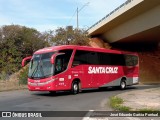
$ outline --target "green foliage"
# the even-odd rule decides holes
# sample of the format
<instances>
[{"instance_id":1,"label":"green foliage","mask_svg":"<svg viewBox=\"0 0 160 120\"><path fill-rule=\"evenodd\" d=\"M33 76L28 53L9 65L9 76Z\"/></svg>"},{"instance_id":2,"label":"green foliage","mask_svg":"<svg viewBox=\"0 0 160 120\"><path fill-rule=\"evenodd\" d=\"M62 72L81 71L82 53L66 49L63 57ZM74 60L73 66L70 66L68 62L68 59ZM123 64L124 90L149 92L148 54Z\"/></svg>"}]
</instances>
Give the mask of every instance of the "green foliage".
<instances>
[{"instance_id":1,"label":"green foliage","mask_svg":"<svg viewBox=\"0 0 160 120\"><path fill-rule=\"evenodd\" d=\"M120 98L113 96L115 97L111 97L110 100L111 101L110 104L112 107L116 107L118 105L123 103L123 100Z\"/></svg>"},{"instance_id":2,"label":"green foliage","mask_svg":"<svg viewBox=\"0 0 160 120\"><path fill-rule=\"evenodd\" d=\"M4 26L0 28L0 51L1 49L0 56L1 56L0 61L0 74L2 74L1 71L3 71L8 76L17 71L21 68L21 62L24 57L32 55L36 50L43 48L47 46L48 46L48 42L44 41L42 36L44 35L32 28L28 28L23 26L15 25L7 25L9 26Z\"/></svg>"},{"instance_id":3,"label":"green foliage","mask_svg":"<svg viewBox=\"0 0 160 120\"><path fill-rule=\"evenodd\" d=\"M67 44L76 45L88 45L88 39L87 34L85 30L81 30L73 29L72 27L69 27L65 28L60 28L56 29L54 33L54 37L52 37L50 43L58 45L69 45Z\"/></svg>"},{"instance_id":4,"label":"green foliage","mask_svg":"<svg viewBox=\"0 0 160 120\"><path fill-rule=\"evenodd\" d=\"M122 111L128 111L132 108L130 108L126 106L121 105L123 104L123 99L122 99L118 97L115 96L110 98L110 103L111 107L117 110Z\"/></svg>"},{"instance_id":5,"label":"green foliage","mask_svg":"<svg viewBox=\"0 0 160 120\"><path fill-rule=\"evenodd\" d=\"M149 112L160 111L160 110L157 110L149 108L142 108L144 109L140 109L137 111L144 112Z\"/></svg>"},{"instance_id":6,"label":"green foliage","mask_svg":"<svg viewBox=\"0 0 160 120\"><path fill-rule=\"evenodd\" d=\"M24 67L23 69L20 73L19 78L18 76L19 84L22 85L26 85L27 84L28 74L28 65L25 69Z\"/></svg>"},{"instance_id":7,"label":"green foliage","mask_svg":"<svg viewBox=\"0 0 160 120\"><path fill-rule=\"evenodd\" d=\"M6 80L6 77L7 75L5 71L2 71L0 75L0 79L1 81L4 80L2 81Z\"/></svg>"},{"instance_id":8,"label":"green foliage","mask_svg":"<svg viewBox=\"0 0 160 120\"><path fill-rule=\"evenodd\" d=\"M71 27L63 28L59 28L54 31L50 31L42 33L32 28L28 28L24 26L14 25L8 25L0 27L0 51L1 49L0 56L0 79L1 79L5 80L7 77L21 69L21 63L22 59L28 56L30 56L37 50L54 44L57 45L71 44L76 45L87 45L88 43L88 38L86 34L87 34L84 30L80 30L74 29ZM23 81L20 81L20 83L22 82L22 84L25 83L26 77L25 79L26 73L25 71L20 78Z\"/></svg>"}]
</instances>

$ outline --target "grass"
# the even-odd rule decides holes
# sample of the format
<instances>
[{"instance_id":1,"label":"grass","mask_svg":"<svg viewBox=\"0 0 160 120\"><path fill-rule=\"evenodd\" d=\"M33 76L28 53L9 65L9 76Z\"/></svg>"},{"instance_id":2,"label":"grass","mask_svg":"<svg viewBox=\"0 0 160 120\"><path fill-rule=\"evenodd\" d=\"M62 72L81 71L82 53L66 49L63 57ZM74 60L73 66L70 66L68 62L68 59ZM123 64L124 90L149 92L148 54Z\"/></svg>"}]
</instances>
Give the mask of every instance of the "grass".
<instances>
[{"instance_id":1,"label":"grass","mask_svg":"<svg viewBox=\"0 0 160 120\"><path fill-rule=\"evenodd\" d=\"M160 110L156 110L149 108L142 108L144 109L140 109L137 111L144 112L151 112L158 111Z\"/></svg>"},{"instance_id":2,"label":"grass","mask_svg":"<svg viewBox=\"0 0 160 120\"><path fill-rule=\"evenodd\" d=\"M130 111L131 108L126 106L124 106L122 105L124 101L122 101L124 100L118 97L115 96L110 98L110 103L111 107L115 109L115 110L122 111Z\"/></svg>"},{"instance_id":3,"label":"grass","mask_svg":"<svg viewBox=\"0 0 160 120\"><path fill-rule=\"evenodd\" d=\"M20 73L22 70L10 76L10 78L6 80L0 80L0 92L4 91L17 90L23 89L27 89L27 85L21 84L19 82L18 77Z\"/></svg>"},{"instance_id":4,"label":"grass","mask_svg":"<svg viewBox=\"0 0 160 120\"><path fill-rule=\"evenodd\" d=\"M116 110L121 111L128 112L126 111L131 111L132 108L128 107L123 105L124 101L123 99L116 96L112 97L110 99L110 106ZM144 108L142 109L138 109L135 111L144 112L149 112L160 111L160 110L157 110L149 108Z\"/></svg>"},{"instance_id":5,"label":"grass","mask_svg":"<svg viewBox=\"0 0 160 120\"><path fill-rule=\"evenodd\" d=\"M8 80L6 81L0 81L0 92L5 91L16 90L23 89L27 89L27 85L19 85L18 79L17 81L12 81Z\"/></svg>"}]
</instances>

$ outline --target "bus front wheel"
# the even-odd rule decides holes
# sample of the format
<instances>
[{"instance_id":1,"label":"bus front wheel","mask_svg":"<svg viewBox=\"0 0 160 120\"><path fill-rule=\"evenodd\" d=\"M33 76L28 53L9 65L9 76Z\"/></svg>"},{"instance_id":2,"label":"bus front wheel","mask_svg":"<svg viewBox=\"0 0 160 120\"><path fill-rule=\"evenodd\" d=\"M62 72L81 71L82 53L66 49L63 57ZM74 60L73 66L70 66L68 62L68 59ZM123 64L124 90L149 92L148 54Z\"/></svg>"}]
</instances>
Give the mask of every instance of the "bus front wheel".
<instances>
[{"instance_id":1,"label":"bus front wheel","mask_svg":"<svg viewBox=\"0 0 160 120\"><path fill-rule=\"evenodd\" d=\"M77 82L73 82L72 87L72 93L74 94L78 94L79 90L79 83Z\"/></svg>"},{"instance_id":2,"label":"bus front wheel","mask_svg":"<svg viewBox=\"0 0 160 120\"><path fill-rule=\"evenodd\" d=\"M126 88L126 84L125 80L121 80L120 87L121 90L124 90Z\"/></svg>"}]
</instances>

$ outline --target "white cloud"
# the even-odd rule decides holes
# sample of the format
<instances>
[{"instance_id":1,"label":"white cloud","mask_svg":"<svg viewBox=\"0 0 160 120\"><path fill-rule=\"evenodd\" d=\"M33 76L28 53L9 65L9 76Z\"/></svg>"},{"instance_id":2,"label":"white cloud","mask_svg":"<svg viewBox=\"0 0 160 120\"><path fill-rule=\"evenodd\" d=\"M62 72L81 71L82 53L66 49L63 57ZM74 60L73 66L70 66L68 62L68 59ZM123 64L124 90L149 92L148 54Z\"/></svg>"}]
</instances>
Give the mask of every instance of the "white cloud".
<instances>
[{"instance_id":1,"label":"white cloud","mask_svg":"<svg viewBox=\"0 0 160 120\"><path fill-rule=\"evenodd\" d=\"M89 1L89 5L84 7L79 13L79 25L80 27L87 26L89 27L106 15L121 4L127 0L4 0L2 1L0 0L0 25L13 24L18 24L26 26L33 27L41 31L47 30L50 29L54 29L57 27L61 26L72 25L76 27L76 14L72 16L78 6L79 9Z\"/></svg>"},{"instance_id":2,"label":"white cloud","mask_svg":"<svg viewBox=\"0 0 160 120\"><path fill-rule=\"evenodd\" d=\"M101 19L111 12L111 11L115 9L126 1L127 0L66 0L69 2L75 5L76 2L76 6L77 5L79 9L87 3L89 2L89 5L85 6L82 11L80 11L79 15L79 19L81 23L83 23L82 27L83 26L90 26L94 24Z\"/></svg>"},{"instance_id":3,"label":"white cloud","mask_svg":"<svg viewBox=\"0 0 160 120\"><path fill-rule=\"evenodd\" d=\"M28 26L32 28L36 28L38 31L43 32L51 30L54 30L58 28L59 27L65 27L60 25L57 25L53 24L55 25L51 24L39 24L35 25L32 26L28 25Z\"/></svg>"}]
</instances>

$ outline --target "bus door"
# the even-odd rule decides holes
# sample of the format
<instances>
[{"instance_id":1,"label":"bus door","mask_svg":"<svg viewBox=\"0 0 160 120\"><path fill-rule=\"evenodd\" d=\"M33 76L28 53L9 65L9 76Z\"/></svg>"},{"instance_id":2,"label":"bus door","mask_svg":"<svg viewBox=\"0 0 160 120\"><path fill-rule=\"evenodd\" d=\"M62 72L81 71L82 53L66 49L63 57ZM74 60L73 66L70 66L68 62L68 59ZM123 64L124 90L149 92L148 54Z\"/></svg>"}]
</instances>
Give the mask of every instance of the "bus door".
<instances>
[{"instance_id":1,"label":"bus door","mask_svg":"<svg viewBox=\"0 0 160 120\"><path fill-rule=\"evenodd\" d=\"M55 69L54 67L55 78L58 80L55 80L55 82L57 89L63 90L65 87L66 86L68 85L67 79L67 75L65 71L66 69L64 65L65 65L65 62L64 55L60 55L56 57L55 66L54 65Z\"/></svg>"},{"instance_id":2,"label":"bus door","mask_svg":"<svg viewBox=\"0 0 160 120\"><path fill-rule=\"evenodd\" d=\"M56 79L56 84L58 87L58 89L63 89L61 90L65 89L64 90L69 88L70 83L69 78L70 80L70 74L68 70L67 70L70 58L73 50L62 50L64 51L60 51L60 53L65 53L56 57L54 71L55 69L55 75L56 75L55 77L59 79L57 81Z\"/></svg>"},{"instance_id":3,"label":"bus door","mask_svg":"<svg viewBox=\"0 0 160 120\"><path fill-rule=\"evenodd\" d=\"M84 88L90 88L91 86L91 79L92 75L90 74L88 74L88 68L90 65L88 64L88 60L87 60L89 52L87 51L80 50L76 50L76 51L72 65L72 69L75 73L75 71L79 71L79 76L81 75L81 77L78 77L77 75L77 78L80 78L81 82L81 87Z\"/></svg>"}]
</instances>

